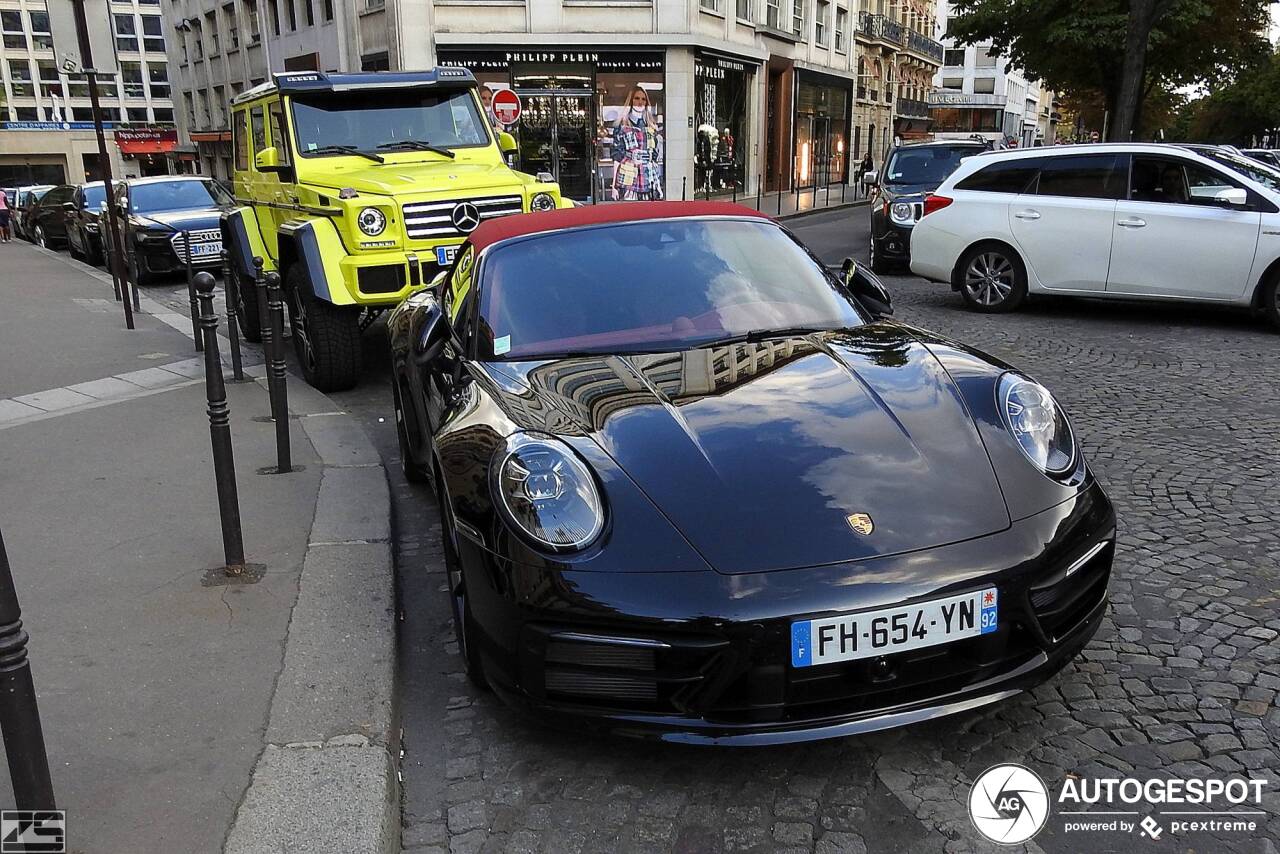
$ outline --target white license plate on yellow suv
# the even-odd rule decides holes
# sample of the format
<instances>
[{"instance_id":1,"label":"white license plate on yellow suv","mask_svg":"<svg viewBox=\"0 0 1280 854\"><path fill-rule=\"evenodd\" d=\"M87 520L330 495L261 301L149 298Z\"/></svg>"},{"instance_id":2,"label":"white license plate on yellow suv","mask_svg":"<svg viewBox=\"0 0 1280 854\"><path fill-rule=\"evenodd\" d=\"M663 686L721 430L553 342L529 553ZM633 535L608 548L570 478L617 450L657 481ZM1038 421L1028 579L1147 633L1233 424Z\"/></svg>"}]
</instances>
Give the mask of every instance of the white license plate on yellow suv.
<instances>
[{"instance_id":1,"label":"white license plate on yellow suv","mask_svg":"<svg viewBox=\"0 0 1280 854\"><path fill-rule=\"evenodd\" d=\"M995 587L910 605L801 621L792 623L792 666L804 667L885 655L947 643L996 631L998 626L998 594Z\"/></svg>"}]
</instances>

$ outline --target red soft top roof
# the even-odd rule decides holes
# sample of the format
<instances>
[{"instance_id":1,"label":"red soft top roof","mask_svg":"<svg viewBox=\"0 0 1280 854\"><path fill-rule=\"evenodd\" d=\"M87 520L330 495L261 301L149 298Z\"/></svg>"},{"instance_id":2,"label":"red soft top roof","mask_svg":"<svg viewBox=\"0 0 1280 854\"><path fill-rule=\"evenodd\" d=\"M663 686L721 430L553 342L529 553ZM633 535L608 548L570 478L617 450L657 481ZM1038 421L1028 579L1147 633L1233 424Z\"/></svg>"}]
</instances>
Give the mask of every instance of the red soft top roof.
<instances>
[{"instance_id":1,"label":"red soft top roof","mask_svg":"<svg viewBox=\"0 0 1280 854\"><path fill-rule=\"evenodd\" d=\"M767 215L735 203L706 201L653 201L649 202L624 202L586 206L497 218L484 222L473 231L468 241L478 252L487 246L510 238L570 228L609 223L680 217L715 216L749 217L767 219Z\"/></svg>"}]
</instances>

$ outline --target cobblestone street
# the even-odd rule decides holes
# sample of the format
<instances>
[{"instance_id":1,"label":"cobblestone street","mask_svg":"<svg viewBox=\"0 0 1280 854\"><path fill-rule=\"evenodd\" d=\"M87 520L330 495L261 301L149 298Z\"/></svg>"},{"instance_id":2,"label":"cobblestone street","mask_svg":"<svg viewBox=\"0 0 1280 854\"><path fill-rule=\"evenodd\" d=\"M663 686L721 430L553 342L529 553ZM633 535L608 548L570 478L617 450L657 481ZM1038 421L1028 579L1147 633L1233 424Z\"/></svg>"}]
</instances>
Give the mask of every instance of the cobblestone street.
<instances>
[{"instance_id":1,"label":"cobblestone street","mask_svg":"<svg viewBox=\"0 0 1280 854\"><path fill-rule=\"evenodd\" d=\"M1118 508L1119 538L1108 618L1081 657L1036 691L975 711L900 730L799 746L744 750L683 748L550 730L522 718L466 682L452 638L442 574L437 516L429 495L400 476L381 334L366 336L368 382L340 399L360 413L383 454L393 487L401 615L401 714L403 722L404 850L418 854L478 852L878 852L990 850L971 825L966 806L972 780L995 763L1020 762L1037 772L1055 794L1064 778L1252 775L1270 780L1256 832L1164 836L1157 844L1134 834L1068 834L1056 813L1025 851L1276 851L1280 832L1280 651L1277 606L1280 540L1270 502L1278 484L1274 463L1280 416L1273 364L1280 338L1244 313L1039 299L1018 314L987 316L967 312L949 289L908 276L889 276L899 320L952 336L1021 367L1053 390L1072 417L1091 464ZM865 242L865 209L816 215L792 226L830 264ZM1081 808L1134 810L1138 821L1155 807L1143 804Z\"/></svg>"}]
</instances>

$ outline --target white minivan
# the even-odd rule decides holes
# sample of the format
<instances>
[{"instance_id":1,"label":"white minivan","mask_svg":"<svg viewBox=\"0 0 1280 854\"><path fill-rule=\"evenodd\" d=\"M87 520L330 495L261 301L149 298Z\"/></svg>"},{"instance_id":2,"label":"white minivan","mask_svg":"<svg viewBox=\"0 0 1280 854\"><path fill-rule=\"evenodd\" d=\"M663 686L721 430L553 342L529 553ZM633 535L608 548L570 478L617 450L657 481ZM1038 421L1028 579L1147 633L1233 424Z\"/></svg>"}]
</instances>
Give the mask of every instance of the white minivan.
<instances>
[{"instance_id":1,"label":"white minivan","mask_svg":"<svg viewBox=\"0 0 1280 854\"><path fill-rule=\"evenodd\" d=\"M1280 328L1277 288L1280 283L1280 171L1221 150L1210 156L1168 144L1090 144L994 153L968 159L923 203L923 213L911 236L911 270L920 276L951 285L975 311L1000 312L1016 309L1030 293L1211 302L1239 305L1262 311Z\"/></svg>"}]
</instances>

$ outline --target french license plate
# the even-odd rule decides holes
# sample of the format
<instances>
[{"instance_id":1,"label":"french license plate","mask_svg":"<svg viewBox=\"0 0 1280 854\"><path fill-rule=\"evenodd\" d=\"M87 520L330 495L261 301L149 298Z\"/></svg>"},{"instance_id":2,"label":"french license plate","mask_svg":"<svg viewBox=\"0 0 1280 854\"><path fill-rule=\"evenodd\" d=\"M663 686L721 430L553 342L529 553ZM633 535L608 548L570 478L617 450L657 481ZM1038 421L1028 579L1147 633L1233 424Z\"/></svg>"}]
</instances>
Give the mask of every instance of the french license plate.
<instances>
[{"instance_id":1,"label":"french license plate","mask_svg":"<svg viewBox=\"0 0 1280 854\"><path fill-rule=\"evenodd\" d=\"M996 587L911 605L796 622L792 623L792 666L803 667L884 655L946 643L996 631L998 626L998 595Z\"/></svg>"},{"instance_id":2,"label":"french license plate","mask_svg":"<svg viewBox=\"0 0 1280 854\"><path fill-rule=\"evenodd\" d=\"M192 257L200 257L219 256L222 250L222 243L218 241L210 242L192 243L191 248L191 253Z\"/></svg>"},{"instance_id":3,"label":"french license plate","mask_svg":"<svg viewBox=\"0 0 1280 854\"><path fill-rule=\"evenodd\" d=\"M436 248L437 262L438 266L448 266L452 265L455 259L458 247L459 246L445 246Z\"/></svg>"}]
</instances>

